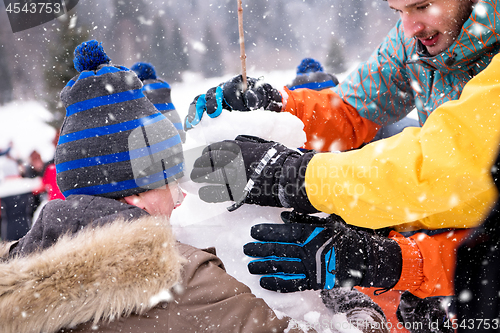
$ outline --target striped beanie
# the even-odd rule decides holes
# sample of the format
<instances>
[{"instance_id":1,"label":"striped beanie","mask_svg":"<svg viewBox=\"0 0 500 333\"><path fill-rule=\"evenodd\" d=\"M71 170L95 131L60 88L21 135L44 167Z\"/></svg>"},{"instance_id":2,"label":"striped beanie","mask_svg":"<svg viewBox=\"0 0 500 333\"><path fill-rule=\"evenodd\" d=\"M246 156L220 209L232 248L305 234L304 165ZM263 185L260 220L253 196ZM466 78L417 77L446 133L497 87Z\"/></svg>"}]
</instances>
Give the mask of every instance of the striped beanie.
<instances>
[{"instance_id":1,"label":"striped beanie","mask_svg":"<svg viewBox=\"0 0 500 333\"><path fill-rule=\"evenodd\" d=\"M143 94L142 83L134 72L125 67L112 65L101 44L94 40L80 44L75 50L74 66L80 74L69 81L61 93L61 99L66 109L66 113L55 154L55 161L57 173L57 183L61 191L66 197L72 194L85 194L113 198L121 198L160 187L183 176L184 162L181 139L173 125Z\"/></svg>"},{"instance_id":2,"label":"striped beanie","mask_svg":"<svg viewBox=\"0 0 500 333\"><path fill-rule=\"evenodd\" d=\"M151 64L143 62L139 62L130 67L138 76L144 85L142 89L144 94L154 105L166 117L171 121L178 131L183 143L186 139L186 135L182 125L180 117L173 104L171 98L171 87L167 82L161 79L157 78L155 69Z\"/></svg>"}]
</instances>

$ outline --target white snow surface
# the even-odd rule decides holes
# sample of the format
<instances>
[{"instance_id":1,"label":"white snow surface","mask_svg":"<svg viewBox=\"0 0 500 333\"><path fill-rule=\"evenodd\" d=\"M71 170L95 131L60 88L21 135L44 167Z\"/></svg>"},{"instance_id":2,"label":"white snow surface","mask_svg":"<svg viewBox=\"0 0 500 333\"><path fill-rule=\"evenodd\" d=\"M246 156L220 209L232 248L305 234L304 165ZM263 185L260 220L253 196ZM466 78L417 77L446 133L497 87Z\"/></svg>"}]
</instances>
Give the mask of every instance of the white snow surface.
<instances>
[{"instance_id":1,"label":"white snow surface","mask_svg":"<svg viewBox=\"0 0 500 333\"><path fill-rule=\"evenodd\" d=\"M280 223L280 212L285 209L262 207L246 204L230 214L226 209L232 202L213 204L206 203L199 199L197 192L200 186L189 179L190 168L195 159L206 144L225 139L232 139L239 134L249 134L280 142L291 148L296 148L302 145L305 140L302 122L290 114L259 110L250 112L232 112L224 111L218 118L212 119L205 115L198 127L187 132L187 140L185 145L186 165L186 175L180 184L187 194L182 205L174 211L171 221L175 235L179 241L201 248L215 247L218 255L222 260L228 273L247 285L257 297L262 298L276 311L290 316L306 325L314 327L320 332L335 332L334 324L341 322L346 318L334 317L322 303L319 292L311 291L283 294L273 292L262 289L259 284L259 276L248 274L247 263L252 259L244 255L242 249L244 244L253 240L250 235L250 228L257 223ZM8 147L9 142L13 143L12 154L17 158L27 158L35 148L46 162L53 157L54 148L51 144L55 131L44 122L51 119L50 113L38 101L15 101L0 107L0 151ZM183 83L172 84L172 100L182 120L186 116L190 103L196 95L205 93L207 89L227 80L230 76L212 79L204 79L193 73L185 73ZM264 80L279 89L293 80L295 74L295 70L281 72L265 73ZM248 76L259 77L259 73L253 75L249 72Z\"/></svg>"}]
</instances>

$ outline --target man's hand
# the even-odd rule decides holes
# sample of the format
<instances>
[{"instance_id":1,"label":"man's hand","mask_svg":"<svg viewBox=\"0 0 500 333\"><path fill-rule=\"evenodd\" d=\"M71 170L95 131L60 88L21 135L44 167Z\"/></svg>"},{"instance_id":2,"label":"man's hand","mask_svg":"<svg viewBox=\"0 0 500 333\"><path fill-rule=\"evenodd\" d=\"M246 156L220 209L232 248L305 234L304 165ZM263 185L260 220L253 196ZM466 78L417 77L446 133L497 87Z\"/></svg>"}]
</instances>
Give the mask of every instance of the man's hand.
<instances>
[{"instance_id":1,"label":"man's hand","mask_svg":"<svg viewBox=\"0 0 500 333\"><path fill-rule=\"evenodd\" d=\"M402 263L400 247L394 241L350 228L339 216L332 216L327 219L315 217L309 217L305 218L306 223L260 224L252 227L251 234L258 242L249 243L244 246L244 254L260 258L250 262L248 266L250 273L263 275L260 280L261 286L266 289L282 292L292 292L310 289L331 289L338 286L362 286L393 287L399 279ZM288 214L281 217L285 221L291 221Z\"/></svg>"},{"instance_id":2,"label":"man's hand","mask_svg":"<svg viewBox=\"0 0 500 333\"><path fill-rule=\"evenodd\" d=\"M228 81L210 89L205 94L196 96L190 106L184 123L185 131L197 125L205 112L209 117L214 118L220 115L223 109L229 110L246 111L250 111L263 108L265 110L280 112L282 105L282 97L278 90L274 88L269 84L254 78L247 78L247 89L243 91L242 75L234 77Z\"/></svg>"},{"instance_id":3,"label":"man's hand","mask_svg":"<svg viewBox=\"0 0 500 333\"><path fill-rule=\"evenodd\" d=\"M278 90L272 87L270 84L266 83L259 79L251 78L247 78L247 89L243 91L242 75L239 75L234 77L230 80L224 83L222 87L224 100L230 110L249 111L256 110L262 108L271 111L280 112L282 104L282 97ZM213 98L207 98L207 113L215 107L214 103L209 103L209 99L214 100Z\"/></svg>"},{"instance_id":4,"label":"man's hand","mask_svg":"<svg viewBox=\"0 0 500 333\"><path fill-rule=\"evenodd\" d=\"M364 256L357 248L363 248L363 238L358 236L356 232L348 228L339 217L330 220L314 217L308 217L308 223L264 224L254 225L251 230L251 236L260 242L247 243L244 247L244 253L249 256L262 258L249 262L248 267L251 274L264 274L260 281L261 286L266 289L283 292L291 292L312 289L331 289L337 285L336 278L345 281L352 279L352 285L358 285L363 276ZM343 262L345 258L349 258L348 262ZM288 220L286 214L283 220Z\"/></svg>"},{"instance_id":5,"label":"man's hand","mask_svg":"<svg viewBox=\"0 0 500 333\"><path fill-rule=\"evenodd\" d=\"M203 150L202 155L195 161L191 176L192 180L199 183L208 183L215 184L202 187L199 191L200 198L206 202L239 201L263 206L292 207L301 212L313 213L318 211L308 201L304 186L305 172L308 162L314 156L312 152L303 154L296 150L290 149L279 143L250 136L239 136L233 141L224 141L211 144Z\"/></svg>"}]
</instances>

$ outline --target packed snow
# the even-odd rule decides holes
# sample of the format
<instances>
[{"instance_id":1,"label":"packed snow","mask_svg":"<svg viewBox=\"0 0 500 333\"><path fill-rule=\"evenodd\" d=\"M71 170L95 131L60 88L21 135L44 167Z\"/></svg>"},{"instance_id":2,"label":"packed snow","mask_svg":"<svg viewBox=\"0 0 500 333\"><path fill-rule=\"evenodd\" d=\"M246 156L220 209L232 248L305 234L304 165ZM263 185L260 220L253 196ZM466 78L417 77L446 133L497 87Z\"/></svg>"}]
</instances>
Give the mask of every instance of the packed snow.
<instances>
[{"instance_id":1,"label":"packed snow","mask_svg":"<svg viewBox=\"0 0 500 333\"><path fill-rule=\"evenodd\" d=\"M204 184L195 184L186 177L180 186L188 193L183 204L174 211L171 221L178 240L200 248L215 247L228 273L249 286L255 295L262 298L273 308L324 332L334 332L339 329L334 325L339 322L322 303L319 292L311 291L284 294L268 291L259 286L259 276L248 274L247 263L253 259L243 254L243 245L254 240L250 237L250 230L253 225L260 223L281 223L280 214L284 209L249 205L245 204L234 212L228 212L227 208L232 202L212 204L203 202L197 195L198 189ZM213 119L205 115L197 126L187 132L187 139L185 144L186 174L189 174L195 158L200 156L201 151L207 144L228 139L233 139L240 134L254 135L269 140L277 141L291 148L301 147L306 140L302 122L290 114L258 110L250 112L225 111L218 117ZM183 120L195 95L205 93L207 89L227 80L232 76L214 79L204 80L192 74L184 77L185 83L181 85L172 85L172 100ZM295 70L253 75L255 77L263 77L264 81L280 88L292 81L295 75Z\"/></svg>"}]
</instances>

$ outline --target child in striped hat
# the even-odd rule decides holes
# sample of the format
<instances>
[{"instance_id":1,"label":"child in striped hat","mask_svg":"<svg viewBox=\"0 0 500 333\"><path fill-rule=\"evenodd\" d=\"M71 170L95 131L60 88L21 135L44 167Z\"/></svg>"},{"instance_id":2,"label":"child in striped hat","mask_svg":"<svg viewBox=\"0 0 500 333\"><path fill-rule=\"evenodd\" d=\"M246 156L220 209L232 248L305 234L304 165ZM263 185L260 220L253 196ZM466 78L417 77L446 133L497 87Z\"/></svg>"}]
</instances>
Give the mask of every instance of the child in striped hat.
<instances>
[{"instance_id":1,"label":"child in striped hat","mask_svg":"<svg viewBox=\"0 0 500 333\"><path fill-rule=\"evenodd\" d=\"M119 198L153 189L177 179L183 175L183 157L181 140L175 127L145 96L142 83L134 72L125 67L111 64L101 45L94 40L81 44L75 51L75 67L81 74L69 81L61 93L61 98L66 108L66 116L62 126L55 159L58 184L64 196L75 194L97 195L112 198Z\"/></svg>"}]
</instances>

